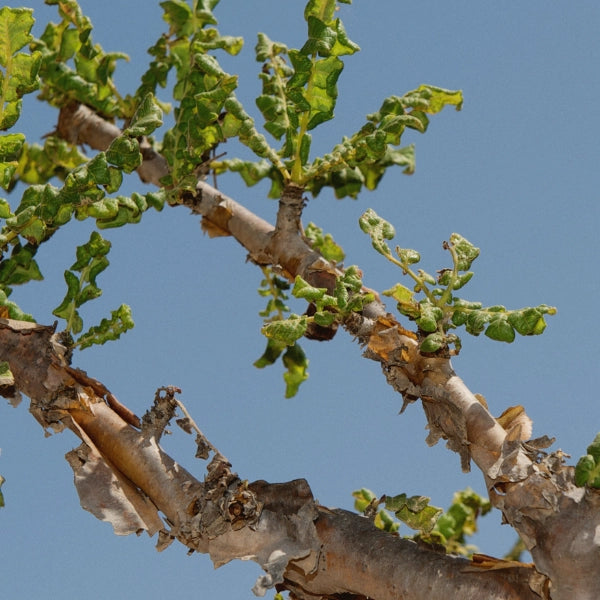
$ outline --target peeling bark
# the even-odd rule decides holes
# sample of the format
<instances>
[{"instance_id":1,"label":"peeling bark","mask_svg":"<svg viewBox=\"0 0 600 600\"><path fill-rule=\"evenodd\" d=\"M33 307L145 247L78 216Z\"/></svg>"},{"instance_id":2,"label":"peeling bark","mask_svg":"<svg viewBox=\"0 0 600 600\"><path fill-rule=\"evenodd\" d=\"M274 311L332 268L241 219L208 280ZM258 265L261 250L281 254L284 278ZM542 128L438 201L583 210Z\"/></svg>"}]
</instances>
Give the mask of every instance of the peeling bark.
<instances>
[{"instance_id":1,"label":"peeling bark","mask_svg":"<svg viewBox=\"0 0 600 600\"><path fill-rule=\"evenodd\" d=\"M218 564L236 557L252 555L268 574L258 590L281 584L300 598L348 593L358 596L378 598L506 598L551 597L555 600L566 598L596 598L600 583L599 492L574 486L573 472L560 452L546 453L547 439L525 441L529 421L521 407L512 407L497 420L454 372L449 357L421 355L415 334L404 329L378 299L366 306L364 313L350 315L342 325L363 345L365 357L378 361L389 384L402 395L405 405L420 399L429 425L428 444L445 439L449 448L457 452L466 471L472 460L483 473L492 504L501 510L506 521L518 531L533 556L538 571L526 566L474 574L460 560L439 556L376 531L364 519L316 506L311 498L291 512L286 500L273 512L263 497L268 487L246 489L222 461L211 468L219 484L216 504L208 481L198 482L162 455L157 445L126 423L107 404L108 398L72 378L55 355L53 330L37 326L22 329L1 320L2 357L9 362L18 389L32 397L32 412L46 427L69 427L154 503L168 518L170 533L191 548L211 554ZM202 217L206 231L234 237L247 250L252 261L276 266L291 279L298 275L323 287L332 286L340 271L311 248L296 231L301 207L297 195L281 207L275 228L205 182L198 181L196 194L185 194L180 201ZM58 133L67 139L104 151L119 129L97 117L85 107L73 105L62 110ZM141 179L158 185L167 171L165 160L146 148L148 159L140 168ZM135 448L140 457L117 462L125 448ZM245 498L233 521L229 512L233 498ZM177 490L152 494L155 481ZM35 351L25 349L38 337L45 340ZM386 551L374 554L369 550L380 547ZM138 479L140 469L150 474Z\"/></svg>"},{"instance_id":2,"label":"peeling bark","mask_svg":"<svg viewBox=\"0 0 600 600\"><path fill-rule=\"evenodd\" d=\"M265 571L252 589L260 596L273 587L290 590L296 598L330 597L344 594L381 600L455 597L460 598L517 599L540 598L530 587L536 585L537 571L530 565L511 566L503 570L478 569L466 560L448 556L376 529L369 519L343 510L331 510L317 504L307 483L303 479L277 485L259 481L249 484L238 477L222 454L214 450L203 481L197 479L161 450L157 440L166 422L138 429L125 421L98 391L102 384L86 385L84 376L74 376L65 359L65 351L51 328L0 319L1 358L9 361L17 387L31 398L32 411L45 428L68 428L83 441L79 448L68 453L67 460L73 469L82 506L99 518L112 523L115 533L123 535L144 530L152 534L159 532L159 550L175 538L192 550L209 554L216 567L238 558L255 560ZM36 379L31 378L30 357L45 357L35 364ZM157 423L154 417L146 415L141 423ZM166 398L157 393L157 403Z\"/></svg>"}]
</instances>

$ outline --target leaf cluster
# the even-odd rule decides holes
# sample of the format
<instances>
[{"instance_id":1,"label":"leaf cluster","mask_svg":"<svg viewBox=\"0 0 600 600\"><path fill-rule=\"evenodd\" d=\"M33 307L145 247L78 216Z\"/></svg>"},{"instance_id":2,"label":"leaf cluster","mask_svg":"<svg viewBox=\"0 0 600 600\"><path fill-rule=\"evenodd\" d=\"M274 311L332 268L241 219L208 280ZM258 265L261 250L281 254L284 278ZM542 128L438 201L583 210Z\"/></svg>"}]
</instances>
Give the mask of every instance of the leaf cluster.
<instances>
[{"instance_id":1,"label":"leaf cluster","mask_svg":"<svg viewBox=\"0 0 600 600\"><path fill-rule=\"evenodd\" d=\"M598 433L591 444L587 447L587 454L583 456L579 459L575 468L575 484L580 487L587 486L597 489L600 488L600 433Z\"/></svg>"},{"instance_id":2,"label":"leaf cluster","mask_svg":"<svg viewBox=\"0 0 600 600\"><path fill-rule=\"evenodd\" d=\"M510 311L501 305L483 307L482 303L470 301L458 297L455 293L469 282L473 275L471 265L479 255L480 250L459 234L453 233L443 247L451 254L452 266L438 271L435 277L421 269L415 270L413 266L421 261L420 254L415 250L396 246L393 254L387 242L395 237L394 227L369 208L359 219L360 228L370 236L373 248L394 264L401 268L403 273L413 279L414 285L410 288L399 283L383 293L396 300L398 311L416 322L421 338L421 352L433 353L453 345L457 353L460 349L460 338L450 331L464 325L466 332L476 336L483 332L489 338L510 343L514 341L516 333L524 336L541 334L547 325L543 316L556 314L556 309L545 304Z\"/></svg>"},{"instance_id":3,"label":"leaf cluster","mask_svg":"<svg viewBox=\"0 0 600 600\"><path fill-rule=\"evenodd\" d=\"M110 242L102 238L100 233L93 231L87 243L77 247L76 256L78 260L64 274L67 287L67 292L61 304L53 310L53 314L65 320L66 324L65 330L67 334L79 334L83 328L83 321L78 310L84 303L99 297L102 293L96 282L97 276L108 267L109 263L107 256L111 246ZM112 312L110 319L103 319L101 323L80 336L75 345L83 349L94 344L102 344L109 340L118 339L122 333L133 327L130 308L123 304L119 309Z\"/></svg>"},{"instance_id":4,"label":"leaf cluster","mask_svg":"<svg viewBox=\"0 0 600 600\"><path fill-rule=\"evenodd\" d=\"M161 150L170 167L170 173L164 182L165 186L176 186L170 201L176 203L179 190L193 190L202 168L210 162L210 150L233 134L231 124L225 127L222 118L227 100L233 99L233 93L237 86L237 76L228 75L209 52L219 49L233 55L238 54L242 47L242 38L221 35L215 27L217 21L212 11L218 0L202 0L194 3L193 7L182 0L168 0L161 3L163 18L169 26L169 32L162 36L148 51L153 57L149 69L142 78L142 83L135 96L140 98L149 93L155 94L158 87L166 87L168 73L174 70L176 79L173 90L173 98L179 103L174 111L175 125L165 133Z\"/></svg>"},{"instance_id":5,"label":"leaf cluster","mask_svg":"<svg viewBox=\"0 0 600 600\"><path fill-rule=\"evenodd\" d=\"M61 19L59 23L49 23L39 39L32 42L31 48L42 56L40 72L42 82L40 98L54 106L59 107L74 99L93 108L100 114L106 117L126 117L125 105L112 78L118 60L128 60L128 56L120 52L105 52L99 44L93 42L91 21L82 12L76 0L45 0L48 5L56 5Z\"/></svg>"},{"instance_id":6,"label":"leaf cluster","mask_svg":"<svg viewBox=\"0 0 600 600\"><path fill-rule=\"evenodd\" d=\"M311 285L299 276L296 277L292 291L292 295L297 298L301 298L314 305L315 309L311 316L291 315L288 319L266 323L262 329L263 335L289 345L293 343L305 334L309 323L314 323L323 327L329 327L335 322L340 322L351 313L362 311L364 306L374 300L373 293L364 291L359 269L355 266L350 266L345 271L343 275L337 278L333 295L329 294L326 288L319 288Z\"/></svg>"},{"instance_id":7,"label":"leaf cluster","mask_svg":"<svg viewBox=\"0 0 600 600\"><path fill-rule=\"evenodd\" d=\"M135 193L128 197L124 196L108 197L107 193L117 192L122 182L122 172L134 169L142 160L136 136L143 132L148 132L160 123L155 102L149 96L135 114L129 129L116 139L106 153L99 153L87 162L79 163L79 155L70 158L79 164L66 175L63 186L59 189L49 183L32 185L25 190L20 203L13 213L7 200L0 199L0 218L4 220L4 225L0 231L0 287L7 298L10 294L10 286L43 279L42 275L34 258L40 245L48 240L56 231L74 217L79 220L94 218L98 228L103 229L139 222L143 213L151 207L161 210L164 203L165 191L151 192L144 195Z\"/></svg>"},{"instance_id":8,"label":"leaf cluster","mask_svg":"<svg viewBox=\"0 0 600 600\"><path fill-rule=\"evenodd\" d=\"M467 539L477 532L477 519L491 511L491 503L469 488L455 493L450 507L445 511L429 504L430 498L423 496L408 496L404 493L392 497L384 496L380 499L370 490L363 488L352 493L355 500L355 509L372 517L377 528L393 533L398 532L401 522L418 532L412 537L443 548L449 553L468 556L477 551L476 547L467 543ZM385 508L379 508L382 503Z\"/></svg>"},{"instance_id":9,"label":"leaf cluster","mask_svg":"<svg viewBox=\"0 0 600 600\"><path fill-rule=\"evenodd\" d=\"M34 22L31 9L22 8L16 9L1 7L0 13L0 130L4 131L11 128L19 118L21 110L23 96L36 90L39 85L38 74L42 60L41 53L36 51L29 54L20 51L33 40L30 32ZM5 181L7 176L5 170L13 167L5 164L5 155L7 151L6 141L1 151L2 157L0 167L1 174L0 181Z\"/></svg>"},{"instance_id":10,"label":"leaf cluster","mask_svg":"<svg viewBox=\"0 0 600 600\"><path fill-rule=\"evenodd\" d=\"M127 127L106 152L88 159L76 149L54 136L48 136L43 147L27 145L23 134L13 133L0 136L0 186L10 191L19 179L29 184L14 212L7 200L0 198L0 218L3 222L0 232L0 306L3 314L15 319L34 320L9 299L13 286L44 278L35 259L38 248L74 216L78 220L94 218L98 228L118 227L127 223L136 223L150 206L161 210L164 202L164 192L107 197L121 187L123 172L129 173L142 163L142 158L137 137L148 135L162 123L162 113L152 95L148 94L136 107ZM57 3L63 20L59 25L49 24L45 31L45 41L34 41L30 34L33 21L31 10L0 8L0 28L5 34L0 42L0 65L4 70L0 75L1 111L0 120L2 130L12 126L20 114L21 96L38 88L38 71L44 82L42 99L52 101L43 95L55 85L68 92L71 88L63 80L59 85L45 69L45 61L56 60L64 64L72 58L77 68L99 84L92 91L98 101L108 94L112 98L116 94L108 80L112 60L90 41L91 25L73 1ZM67 330L80 333L82 325L77 309L83 303L100 295L94 278L108 264L100 250L104 246L95 238L90 241L89 252L100 252L92 265L79 265L80 260L65 274L68 290L66 299L56 310L67 322ZM111 319L103 321L88 337L86 345L115 337L133 325L126 308L121 307ZM57 174L64 180L60 189L47 182ZM30 56L19 52L27 43L36 48ZM98 110L112 113L108 108L88 102ZM109 86L103 92L100 84ZM77 251L84 252L86 245ZM80 276L74 274L79 268Z\"/></svg>"},{"instance_id":11,"label":"leaf cluster","mask_svg":"<svg viewBox=\"0 0 600 600\"><path fill-rule=\"evenodd\" d=\"M281 357L285 370L283 377L286 385L285 397L290 398L296 395L300 385L308 378L308 360L297 339L290 343L276 337L267 337L267 345L261 357L254 362L254 367L261 368L272 365ZM286 292L290 289L290 285L287 281L276 275L270 267L262 267L264 277L258 291L261 296L268 298L266 308L259 313L266 324L270 324L276 327L278 323L285 322L286 316L290 311L286 303L289 298Z\"/></svg>"},{"instance_id":12,"label":"leaf cluster","mask_svg":"<svg viewBox=\"0 0 600 600\"><path fill-rule=\"evenodd\" d=\"M323 187L331 187L339 199L348 196L355 198L363 188L374 190L388 167L399 164L408 175L414 171L414 146L400 147L401 137L407 127L423 133L429 124L428 115L437 113L450 104L460 109L462 102L462 93L424 84L403 96L392 96L384 100L379 110L367 116L367 121L360 130L348 137L322 157L310 160L311 130L333 118L338 95L337 83L345 65L340 57L356 53L360 49L348 36L340 19L335 17L336 2L332 0L309 0L304 14L307 25L307 40L300 49L290 49L284 43L273 41L264 33L259 34L255 50L257 61L261 63L262 92L255 101L265 120L265 128L275 140L283 142L279 150L267 152L263 146L247 144L262 160L257 162L234 159L215 164L217 172L228 170L240 173L246 183L252 185L264 178L272 179L270 197L279 197L285 184L290 181L310 191L316 196Z\"/></svg>"}]
</instances>

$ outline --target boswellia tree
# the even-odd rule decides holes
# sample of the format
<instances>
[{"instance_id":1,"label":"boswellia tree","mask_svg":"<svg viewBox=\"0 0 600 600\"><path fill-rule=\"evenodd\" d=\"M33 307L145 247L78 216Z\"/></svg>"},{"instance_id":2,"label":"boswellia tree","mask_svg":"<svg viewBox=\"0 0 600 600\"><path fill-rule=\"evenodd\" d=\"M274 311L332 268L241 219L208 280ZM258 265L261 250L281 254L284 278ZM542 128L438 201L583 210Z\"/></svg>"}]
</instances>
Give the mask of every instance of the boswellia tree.
<instances>
[{"instance_id":1,"label":"boswellia tree","mask_svg":"<svg viewBox=\"0 0 600 600\"><path fill-rule=\"evenodd\" d=\"M161 1L167 29L149 49L150 62L139 83L121 93L112 76L123 53L105 52L92 38L92 25L75 0L45 0L57 8L58 22L47 24L38 39L31 34L35 12L25 8L0 8L0 184L7 198L0 199L0 393L14 405L27 395L32 414L45 431L73 433L81 444L67 454L81 505L122 535L148 531L161 551L175 541L193 552L208 554L217 567L235 559L252 559L264 570L252 589L257 594L289 594L290 598L459 599L596 598L600 584L600 493L600 437L591 442L586 455L572 465L549 436L534 433L522 398L505 404L494 418L485 398L468 387L453 369L452 358L481 334L500 343L542 334L555 308L544 303L516 309L471 298L468 287L481 250L461 232L440 240L446 258L436 271L422 267L420 251L395 243L396 228L421 228L427 236L427 223L391 223L372 209L364 209L355 228L385 265L394 265L398 279L379 291L368 287L369 273L345 262L345 253L332 234L304 218L307 205L320 195L354 199L376 189L388 170L415 171L414 147L403 142L405 133L427 131L432 116L463 106L462 92L426 84L376 101L363 122L322 153L311 151L335 113L344 61L360 51L339 17L345 0L309 0L304 9L305 41L294 49L260 32L255 50L261 84L255 108L243 105L238 75L228 73L218 58L240 53L243 39L220 34L214 11L219 0ZM322 506L305 478L273 483L250 479L226 458L227 449L202 433L202 411L175 386L157 380L154 400L140 417L127 399L110 391L118 385L82 368L80 351L118 339L134 326L131 308L125 303L89 324L83 317L101 294L99 279L109 267L110 229L132 227L154 210L164 215L176 207L187 207L209 238L231 237L245 250L249 269L259 273L265 348L255 366L283 370L285 397L298 397L308 376L307 339L334 345L353 340L365 359L376 362L405 409L418 401L423 408L430 446L444 439L464 472L476 467L484 478L487 499L469 489L456 493L448 511L438 509L424 496L397 490L387 496L362 488L354 492L356 512ZM72 259L64 268L64 293L54 301L55 323L41 322L34 308L14 300L13 289L42 280L42 256L55 238L74 229L74 220L93 224L84 241L73 233ZM520 538L510 555L496 559L474 551L467 543L479 516L495 507ZM40 145L21 134L23 97L33 94L57 112L57 124ZM164 433L175 423L195 438L198 467L187 470L160 446ZM275 209L271 223L259 216L246 197L230 198L225 185L235 176L265 192ZM217 291L211 309L233 348L241 343L220 311ZM156 288L169 267L158 253L137 257L156 264ZM231 423L232 434L250 437L251 424ZM151 304L167 299L178 291L171 289L146 300ZM135 176L139 190L125 193L121 187ZM220 260L208 240L205 261ZM222 368L235 372L234 351ZM136 378L136 360L131 360L130 375ZM527 549L533 562L518 560ZM194 276L203 279L201 263Z\"/></svg>"}]
</instances>

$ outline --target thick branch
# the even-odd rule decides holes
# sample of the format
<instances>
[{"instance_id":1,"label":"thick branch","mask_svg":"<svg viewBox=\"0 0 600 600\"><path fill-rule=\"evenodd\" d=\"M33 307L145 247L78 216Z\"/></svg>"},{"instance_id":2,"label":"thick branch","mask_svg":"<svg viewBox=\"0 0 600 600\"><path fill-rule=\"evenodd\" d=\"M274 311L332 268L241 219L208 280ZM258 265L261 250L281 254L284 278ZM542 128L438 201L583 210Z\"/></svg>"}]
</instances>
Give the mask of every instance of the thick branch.
<instances>
[{"instance_id":1,"label":"thick branch","mask_svg":"<svg viewBox=\"0 0 600 600\"><path fill-rule=\"evenodd\" d=\"M156 441L157 432L139 431L123 420L95 390L96 386L85 386L66 363L63 349L51 329L0 319L0 359L9 361L17 388L32 398L32 410L44 427L69 427L84 443L68 455L83 506L104 520L109 520L120 534L145 529L152 533L160 530L159 545L161 549L174 537L193 550L209 554L217 566L237 558L251 558L261 565L266 574L257 580L254 590L260 594L272 587L291 590L297 599L348 594L385 600L451 598L505 600L540 598L530 589L539 580L535 569L526 565L499 570L478 568L464 559L450 557L376 529L368 519L345 511L327 509L316 504L307 483L302 480L277 485L261 481L248 485L236 475L218 451L209 462L204 480L200 481L165 454ZM45 360L31 368L30 356L45 356ZM166 525L160 522L159 510L166 518Z\"/></svg>"}]
</instances>

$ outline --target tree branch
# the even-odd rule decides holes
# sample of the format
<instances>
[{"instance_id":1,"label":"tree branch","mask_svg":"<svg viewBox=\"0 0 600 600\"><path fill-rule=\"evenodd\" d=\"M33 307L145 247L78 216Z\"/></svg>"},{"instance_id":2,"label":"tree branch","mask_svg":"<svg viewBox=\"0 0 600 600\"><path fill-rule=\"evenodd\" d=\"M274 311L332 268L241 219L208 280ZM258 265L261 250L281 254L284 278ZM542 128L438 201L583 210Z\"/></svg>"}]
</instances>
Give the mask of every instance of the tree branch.
<instances>
[{"instance_id":1,"label":"tree branch","mask_svg":"<svg viewBox=\"0 0 600 600\"><path fill-rule=\"evenodd\" d=\"M504 419L501 425L455 373L448 357L420 354L415 334L406 330L377 300L368 305L363 313L349 316L343 326L365 346L365 356L380 363L386 379L403 397L405 405L418 399L422 400L430 431L427 442L434 445L440 438L446 439L450 448L460 454L462 469L468 469L471 458L483 472L492 504L501 510L506 520L519 532L540 570L553 581L553 598L567 598L572 592L571 584L576 581L578 593L589 593L588 598L595 597L600 583L597 578L600 541L590 533L600 526L600 493L574 486L572 468L565 466L562 452L546 453L547 437L525 443L522 426L513 426ZM252 260L259 264L278 265L290 279L299 275L311 283L326 287L333 286L340 271L309 247L300 236L277 236L275 228L203 181L198 181L197 194L186 194L182 202L221 231L232 236L247 249ZM66 131L67 139L104 150L109 129L118 136L118 129L97 119L85 118L75 133L68 133L68 119L62 115L60 131ZM141 178L159 185L167 164L158 156L154 156ZM79 106L75 114L85 109ZM520 418L526 418L520 409Z\"/></svg>"},{"instance_id":2,"label":"tree branch","mask_svg":"<svg viewBox=\"0 0 600 600\"><path fill-rule=\"evenodd\" d=\"M44 427L58 430L69 427L83 442L81 446L68 454L83 507L111 523L118 534L146 530L151 534L159 532L159 550L175 538L192 550L209 554L217 567L236 558L252 558L266 571L252 589L261 596L268 588L289 589L300 599L348 594L385 600L416 600L448 597L499 600L540 598L530 587L539 588L539 577L532 565L511 565L504 569L478 568L465 559L448 556L376 529L369 519L341 510L331 510L317 504L304 479L277 485L261 481L248 484L231 471L231 466L219 451L214 452L203 481L199 481L167 455L157 443L157 431L151 428L140 431L124 421L97 392L97 385L87 385L73 375L54 329L0 318L0 359L9 359L16 387L32 399L32 412ZM32 368L29 356L45 357ZM166 526L161 520L159 512L165 515Z\"/></svg>"}]
</instances>

